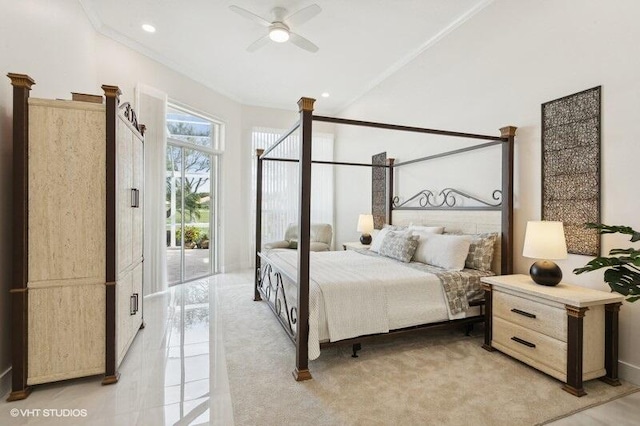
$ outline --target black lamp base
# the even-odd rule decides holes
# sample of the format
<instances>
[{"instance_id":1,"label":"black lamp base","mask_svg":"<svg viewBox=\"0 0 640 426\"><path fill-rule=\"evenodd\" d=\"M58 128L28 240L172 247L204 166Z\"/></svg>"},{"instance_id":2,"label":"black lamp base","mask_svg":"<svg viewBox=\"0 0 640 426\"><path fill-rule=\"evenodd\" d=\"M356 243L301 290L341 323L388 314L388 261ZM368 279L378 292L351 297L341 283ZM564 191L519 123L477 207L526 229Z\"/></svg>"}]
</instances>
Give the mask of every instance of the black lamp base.
<instances>
[{"instance_id":1,"label":"black lamp base","mask_svg":"<svg viewBox=\"0 0 640 426\"><path fill-rule=\"evenodd\" d=\"M533 263L530 269L530 275L534 282L541 285L550 286L556 286L562 279L562 272L559 266L553 262L548 260L543 260Z\"/></svg>"},{"instance_id":2,"label":"black lamp base","mask_svg":"<svg viewBox=\"0 0 640 426\"><path fill-rule=\"evenodd\" d=\"M372 238L370 234L362 234L360 238L360 240L361 244L366 245L370 245L372 241Z\"/></svg>"}]
</instances>

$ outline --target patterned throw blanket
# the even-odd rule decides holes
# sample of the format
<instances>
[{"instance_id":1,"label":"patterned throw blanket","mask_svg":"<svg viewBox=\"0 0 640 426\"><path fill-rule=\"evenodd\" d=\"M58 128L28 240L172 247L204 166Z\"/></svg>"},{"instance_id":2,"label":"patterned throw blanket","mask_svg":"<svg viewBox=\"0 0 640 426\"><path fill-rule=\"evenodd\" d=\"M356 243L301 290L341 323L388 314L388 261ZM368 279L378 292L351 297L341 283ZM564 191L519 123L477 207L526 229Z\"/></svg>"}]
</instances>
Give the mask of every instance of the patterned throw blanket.
<instances>
[{"instance_id":1,"label":"patterned throw blanket","mask_svg":"<svg viewBox=\"0 0 640 426\"><path fill-rule=\"evenodd\" d=\"M467 310L469 307L469 300L483 299L484 294L481 285L480 278L495 275L491 272L487 272L471 269L465 269L459 272L446 270L438 267L418 262L410 262L403 264L411 268L436 275L441 282L445 293L450 313L454 315ZM369 250L355 249L358 253L376 257L380 255Z\"/></svg>"}]
</instances>

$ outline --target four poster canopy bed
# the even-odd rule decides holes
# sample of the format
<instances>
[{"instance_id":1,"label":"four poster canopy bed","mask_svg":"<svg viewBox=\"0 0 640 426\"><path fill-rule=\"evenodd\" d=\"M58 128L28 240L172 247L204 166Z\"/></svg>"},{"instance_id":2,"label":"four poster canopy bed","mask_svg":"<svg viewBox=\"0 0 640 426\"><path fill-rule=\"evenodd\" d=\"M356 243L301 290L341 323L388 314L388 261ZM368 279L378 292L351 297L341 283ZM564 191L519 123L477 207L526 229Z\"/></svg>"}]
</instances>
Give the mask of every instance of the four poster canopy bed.
<instances>
[{"instance_id":1,"label":"four poster canopy bed","mask_svg":"<svg viewBox=\"0 0 640 426\"><path fill-rule=\"evenodd\" d=\"M500 137L327 117L313 114L314 99L300 98L299 103L300 119L269 148L257 150L256 237L254 300L267 302L296 348L296 365L293 374L296 380L310 380L309 360L319 357L321 348L352 343L355 357L361 342L369 339L447 325L471 324L484 321L482 310L484 295L480 282L481 277L512 273L513 215L513 150L516 127L502 127ZM339 166L368 167L385 174L385 227L375 236L370 249L310 253L311 199L311 164L327 164ZM479 140L485 142L465 148L397 163L391 158L380 164L371 164L312 160L312 127L314 121L338 124ZM500 145L502 170L501 187L492 193L494 201L487 202L456 189L448 188L437 193L425 189L402 202L394 193L394 178L397 168L485 148ZM299 162L299 230L297 250L262 250L262 186L264 161ZM296 131L300 132L299 159L268 158L277 146ZM456 202L460 198L474 201L471 206ZM437 226L412 225L426 222Z\"/></svg>"}]
</instances>

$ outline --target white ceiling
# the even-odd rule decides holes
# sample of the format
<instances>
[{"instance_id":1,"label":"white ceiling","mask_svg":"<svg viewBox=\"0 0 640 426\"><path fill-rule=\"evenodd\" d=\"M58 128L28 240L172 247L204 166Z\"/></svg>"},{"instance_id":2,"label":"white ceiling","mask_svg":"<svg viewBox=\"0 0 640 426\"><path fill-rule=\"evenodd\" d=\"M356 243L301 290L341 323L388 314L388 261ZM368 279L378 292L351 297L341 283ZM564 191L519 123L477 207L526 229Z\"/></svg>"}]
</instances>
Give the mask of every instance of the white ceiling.
<instances>
[{"instance_id":1,"label":"white ceiling","mask_svg":"<svg viewBox=\"0 0 640 426\"><path fill-rule=\"evenodd\" d=\"M79 0L97 31L136 50L201 83L244 104L289 109L295 109L297 100L303 96L317 98L316 110L326 113L335 113L354 101L488 4L491 0L99 0ZM319 48L318 53L309 53L289 43L270 43L253 53L246 52L247 46L265 34L267 29L232 12L228 5L237 5L271 21L271 9L276 6L285 7L290 13L316 2L322 9L320 14L292 30L315 43ZM140 28L143 23L153 24L158 30L151 35ZM330 92L330 98L320 98L322 92Z\"/></svg>"}]
</instances>

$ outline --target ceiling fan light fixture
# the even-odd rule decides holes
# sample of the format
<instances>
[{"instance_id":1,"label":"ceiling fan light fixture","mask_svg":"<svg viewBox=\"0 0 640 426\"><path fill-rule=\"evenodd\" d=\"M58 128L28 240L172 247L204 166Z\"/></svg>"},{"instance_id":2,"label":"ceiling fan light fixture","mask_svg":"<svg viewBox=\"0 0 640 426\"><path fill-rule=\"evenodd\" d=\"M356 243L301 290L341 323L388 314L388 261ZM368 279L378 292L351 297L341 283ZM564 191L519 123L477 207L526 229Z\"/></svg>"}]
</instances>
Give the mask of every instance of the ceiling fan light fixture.
<instances>
[{"instance_id":1,"label":"ceiling fan light fixture","mask_svg":"<svg viewBox=\"0 0 640 426\"><path fill-rule=\"evenodd\" d=\"M286 27L277 25L273 25L269 31L269 37L273 42L283 43L288 41L290 37L289 31Z\"/></svg>"},{"instance_id":2,"label":"ceiling fan light fixture","mask_svg":"<svg viewBox=\"0 0 640 426\"><path fill-rule=\"evenodd\" d=\"M288 15L287 10L281 7L276 7L272 9L272 21L266 19L250 11L235 5L230 5L229 9L235 13L260 25L267 28L268 32L248 46L246 50L249 52L253 52L265 45L271 41L279 43L289 42L299 48L312 53L318 52L319 48L314 43L297 33L291 31L291 25L296 26L306 22L321 12L322 9L316 4L312 4Z\"/></svg>"}]
</instances>

